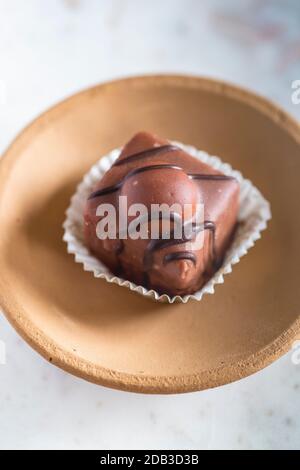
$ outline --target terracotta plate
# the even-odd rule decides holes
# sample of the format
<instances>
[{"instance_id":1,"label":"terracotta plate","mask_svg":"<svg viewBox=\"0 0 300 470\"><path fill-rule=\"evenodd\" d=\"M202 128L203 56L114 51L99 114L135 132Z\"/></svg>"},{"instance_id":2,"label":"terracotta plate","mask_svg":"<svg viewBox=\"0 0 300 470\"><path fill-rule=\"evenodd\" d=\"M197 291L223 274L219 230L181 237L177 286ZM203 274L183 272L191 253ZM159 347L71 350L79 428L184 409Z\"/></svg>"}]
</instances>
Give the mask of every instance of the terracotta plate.
<instances>
[{"instance_id":1,"label":"terracotta plate","mask_svg":"<svg viewBox=\"0 0 300 470\"><path fill-rule=\"evenodd\" d=\"M155 76L129 79L101 85L78 94L49 110L26 129L10 147L0 165L0 218L1 222L0 253L1 276L0 287L1 304L9 320L23 337L48 360L74 374L100 384L129 391L168 393L193 391L220 385L246 376L262 368L287 351L300 329L300 217L299 212L300 190L300 126L274 105L248 92L220 82L192 77ZM96 279L75 263L62 240L64 212L80 178L102 154L121 145L138 130L148 130L169 138L193 145L210 153L219 155L255 183L271 203L273 219L263 237L211 296L207 296L200 302L170 305L155 303L125 289Z\"/></svg>"}]
</instances>

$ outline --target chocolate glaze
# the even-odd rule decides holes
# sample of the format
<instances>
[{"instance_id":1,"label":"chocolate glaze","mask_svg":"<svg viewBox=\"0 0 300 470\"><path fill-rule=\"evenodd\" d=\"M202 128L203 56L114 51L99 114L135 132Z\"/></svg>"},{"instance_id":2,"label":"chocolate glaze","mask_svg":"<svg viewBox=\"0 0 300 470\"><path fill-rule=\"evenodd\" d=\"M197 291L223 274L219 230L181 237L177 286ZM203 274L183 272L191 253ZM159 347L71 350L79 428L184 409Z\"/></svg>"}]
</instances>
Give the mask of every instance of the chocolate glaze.
<instances>
[{"instance_id":1,"label":"chocolate glaze","mask_svg":"<svg viewBox=\"0 0 300 470\"><path fill-rule=\"evenodd\" d=\"M217 265L215 245L215 233L216 229L215 224L211 221L206 221L202 228L198 227L198 232L194 232L191 239L184 239L156 240L151 240L147 248L147 253L151 253L157 249L161 249L170 246L185 243L192 240L201 230L210 230L212 234L211 241L211 248L212 264ZM148 171L168 169L180 170L183 171L181 167L171 164L158 164L154 165L149 165L137 168L127 173L123 179L115 184L94 192L90 195L88 199L92 199L115 192L122 188L125 181L129 178ZM133 154L115 163L115 166L138 160L146 156L151 157L158 155L160 153L168 153L179 149L178 147L170 145L160 146L161 147L152 148ZM196 180L219 181L226 181L235 178L224 175L189 173L188 176L192 179ZM147 256L144 257L144 270L151 269L151 265L147 261ZM123 243L117 253L118 255L122 253L123 249ZM192 252L184 252L193 259L194 256ZM174 258L170 257L169 261L177 259L174 252Z\"/></svg>"},{"instance_id":2,"label":"chocolate glaze","mask_svg":"<svg viewBox=\"0 0 300 470\"><path fill-rule=\"evenodd\" d=\"M178 147L167 143L148 134L141 134L136 135L125 147L120 157L109 171L106 180L109 184L95 191L89 196L88 202L102 196L112 195L122 189L129 196L132 190L130 185L124 190L123 185L129 178L151 171L175 170L174 178L169 176L158 176L152 175L139 186L138 199L144 200L146 205L151 202L151 190L158 194L158 200L161 204L166 201L166 195L170 196L175 191L175 200L181 202L180 198L189 193L190 189L185 190L183 174L191 180L196 181L221 183L229 182L230 186L226 185L223 192L218 191L215 185L211 191L207 185L200 186L202 196L206 204L207 215L216 214L200 225L191 222L191 230L183 234L182 238L176 240L172 231L168 239L163 239L161 234L159 239L150 239L146 244L132 243L119 239L119 246L111 245L108 251L101 248L101 242L90 245L92 250L100 257L104 257L109 265L109 252L114 254L118 263L112 270L122 276L137 283L142 283L150 288L155 288L159 291L179 295L193 292L220 266L224 253L224 248L228 245L235 226L238 204L238 185L233 177L222 174L211 173L212 169L207 165L196 160ZM178 247L194 240L201 231L210 231L210 236L206 240L207 261L200 261L194 249L163 252L161 256L159 251L173 247ZM217 226L214 217L220 222L220 211L211 210L214 199L224 198L224 192L228 210L231 210L230 221L227 225L225 239L218 225L218 238L216 238ZM163 267L181 260L194 266L195 272L186 264L183 273L188 272L188 282L180 276L176 278L176 283L173 287L172 279L164 281L165 274ZM142 166L118 173L117 169L135 162L143 164L144 159L152 158L161 155L162 160L153 160L152 164ZM137 254L136 249L141 250L141 246L145 247L142 255L140 272L142 277L138 278L138 272L132 271ZM177 265L169 271L168 277L176 276L181 265ZM95 215L95 205L87 206L87 211L92 210ZM202 277L193 279L192 271L198 276L200 271ZM143 192L144 183L148 187L150 192ZM170 152L174 155L171 162L168 157ZM157 268L157 261L163 263L161 268ZM228 193L233 195L234 199L228 199ZM97 220L94 214L92 220Z\"/></svg>"},{"instance_id":3,"label":"chocolate glaze","mask_svg":"<svg viewBox=\"0 0 300 470\"><path fill-rule=\"evenodd\" d=\"M138 168L131 171L119 182L114 185L106 187L98 191L93 192L88 198L91 199L112 193L119 190L127 179L140 173L151 170L170 169L177 169L183 171L181 167L171 164L160 164L158 165L149 165ZM146 157L153 157L163 153L167 154L174 151L180 151L180 148L174 145L162 145L164 146L155 147L143 150L143 151L135 153L115 162L113 166L119 166L139 160L140 160ZM210 174L188 173L188 176L192 179L196 180L219 181L226 181L235 179L233 177L221 174Z\"/></svg>"}]
</instances>

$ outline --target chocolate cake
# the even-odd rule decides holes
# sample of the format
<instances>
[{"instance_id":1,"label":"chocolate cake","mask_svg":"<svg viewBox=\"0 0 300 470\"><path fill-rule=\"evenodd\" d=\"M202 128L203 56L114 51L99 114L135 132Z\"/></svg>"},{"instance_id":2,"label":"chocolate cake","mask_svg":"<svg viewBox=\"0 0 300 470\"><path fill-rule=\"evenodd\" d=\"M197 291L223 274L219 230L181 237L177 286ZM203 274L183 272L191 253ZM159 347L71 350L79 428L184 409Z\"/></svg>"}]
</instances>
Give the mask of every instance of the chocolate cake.
<instances>
[{"instance_id":1,"label":"chocolate cake","mask_svg":"<svg viewBox=\"0 0 300 470\"><path fill-rule=\"evenodd\" d=\"M84 213L85 241L91 252L103 262L114 274L137 284L173 296L191 294L200 289L221 265L225 254L232 240L237 223L237 217L239 206L239 183L233 178L223 174L188 154L179 147L165 140L145 132L140 132L129 141L114 164L97 184L87 201ZM158 237L153 238L149 228L150 218L140 223L147 226L148 237L135 239L121 232L119 224L117 228L117 236L104 239L98 238L97 227L104 215L97 215L97 207L102 204L111 204L119 217L121 195L126 196L127 206L142 204L149 209L149 215L153 205L167 204L171 208L174 204L183 209L186 204L191 206L190 217L178 219L180 211L171 212L170 231L167 238L161 218L156 219ZM179 219L182 226L189 225L189 230L185 231L180 238L175 237L175 225ZM195 216L199 207L203 207L203 220L195 222ZM125 214L129 227L134 218L132 214Z\"/></svg>"}]
</instances>

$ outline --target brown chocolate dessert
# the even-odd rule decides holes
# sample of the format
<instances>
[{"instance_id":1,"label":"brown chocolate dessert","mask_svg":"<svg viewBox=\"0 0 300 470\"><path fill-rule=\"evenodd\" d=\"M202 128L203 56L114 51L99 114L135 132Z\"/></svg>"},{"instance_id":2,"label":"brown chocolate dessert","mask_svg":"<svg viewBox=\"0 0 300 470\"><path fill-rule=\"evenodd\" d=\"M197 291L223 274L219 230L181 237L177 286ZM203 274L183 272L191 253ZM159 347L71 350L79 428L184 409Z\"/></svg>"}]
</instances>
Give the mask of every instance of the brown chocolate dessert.
<instances>
[{"instance_id":1,"label":"brown chocolate dessert","mask_svg":"<svg viewBox=\"0 0 300 470\"><path fill-rule=\"evenodd\" d=\"M113 273L137 284L172 296L191 294L200 289L221 265L226 251L230 245L237 222L239 191L239 183L233 178L225 175L196 159L175 145L148 133L141 132L134 136L124 148L120 156L111 168L97 184L87 201L84 214L85 224L85 240L90 249ZM149 229L149 219L140 223L147 225L148 239L133 239L122 235L118 224L116 238L99 239L97 235L97 225L103 216L95 215L99 204L112 204L119 216L120 196L127 196L127 207L133 204L142 204L148 208L150 215L152 204L176 205L183 210L185 205L189 204L191 208L190 217L180 219L182 227L187 223L190 228L179 238L174 235L180 209L175 209L171 214L170 232L168 238L163 229L163 224L160 218L156 219L158 235L155 239ZM194 220L200 203L203 208L203 217L202 224ZM128 224L133 221L133 216L126 214Z\"/></svg>"}]
</instances>

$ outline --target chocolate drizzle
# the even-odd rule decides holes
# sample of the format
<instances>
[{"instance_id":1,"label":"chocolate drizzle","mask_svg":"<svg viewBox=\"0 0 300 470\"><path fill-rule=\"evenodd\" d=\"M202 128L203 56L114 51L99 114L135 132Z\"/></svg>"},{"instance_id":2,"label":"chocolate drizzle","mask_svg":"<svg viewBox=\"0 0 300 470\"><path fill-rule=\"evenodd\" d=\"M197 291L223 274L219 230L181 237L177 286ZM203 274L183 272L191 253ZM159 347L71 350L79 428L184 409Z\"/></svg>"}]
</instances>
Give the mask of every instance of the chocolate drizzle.
<instances>
[{"instance_id":1,"label":"chocolate drizzle","mask_svg":"<svg viewBox=\"0 0 300 470\"><path fill-rule=\"evenodd\" d=\"M181 252L177 252L166 254L163 261L163 264L166 264L173 261L182 260L191 260L196 267L196 257L194 253L190 251L179 251Z\"/></svg>"},{"instance_id":2,"label":"chocolate drizzle","mask_svg":"<svg viewBox=\"0 0 300 470\"><path fill-rule=\"evenodd\" d=\"M143 263L144 269L146 272L151 269L153 262L153 258L154 252L163 249L173 246L187 243L193 241L200 232L207 230L211 232L212 239L211 246L211 254L212 260L214 267L217 267L218 263L215 242L215 237L216 227L214 222L209 221L205 221L203 224L197 225L195 223L191 224L191 229L189 233L184 233L181 238L174 238L174 230L170 232L170 237L167 239L161 239L151 240L147 246L144 257ZM191 259L194 254L191 250L182 252L182 251L178 253L186 253L186 259ZM169 254L175 257L169 256L168 262L176 260L176 252ZM184 229L184 223L181 228Z\"/></svg>"},{"instance_id":3,"label":"chocolate drizzle","mask_svg":"<svg viewBox=\"0 0 300 470\"><path fill-rule=\"evenodd\" d=\"M211 257L214 269L218 269L219 261L217 258L216 245L216 224L212 221L205 221L202 225L191 224L191 229L188 235L184 234L180 239L174 238L174 229L170 234L170 238L166 239L159 238L159 239L150 240L146 248L143 261L145 280L147 284L147 272L152 268L153 262L153 256L156 251L172 246L183 244L193 241L201 231L209 230L211 234ZM118 183L93 192L88 198L89 200L116 192L121 189L126 180L132 177L147 171L151 171L169 169L185 171L179 166L169 163L167 164L155 164L139 167L128 172ZM163 153L167 153L180 150L180 148L174 145L163 145L165 146L155 147L130 155L123 159L116 161L113 166L120 166L125 164L134 162L142 158L153 157ZM197 260L195 254L191 251L178 251L172 253L166 254L163 261L164 264L174 261L181 260L191 260L196 267ZM188 177L193 180L212 181L228 181L236 178L229 176L221 174L209 174L187 173ZM121 255L124 245L122 241L121 247L116 254L118 257ZM182 229L185 227L182 224Z\"/></svg>"},{"instance_id":4,"label":"chocolate drizzle","mask_svg":"<svg viewBox=\"0 0 300 470\"><path fill-rule=\"evenodd\" d=\"M188 174L189 178L196 180L211 181L227 181L236 179L234 177L221 174L192 174L190 173Z\"/></svg>"},{"instance_id":5,"label":"chocolate drizzle","mask_svg":"<svg viewBox=\"0 0 300 470\"><path fill-rule=\"evenodd\" d=\"M169 164L158 164L156 165L152 165L141 167L138 168L131 171L119 182L114 185L110 186L104 188L94 192L90 195L88 199L92 199L112 193L118 191L123 185L127 179L138 174L148 171L168 169L181 170L182 172L182 168L178 166Z\"/></svg>"},{"instance_id":6,"label":"chocolate drizzle","mask_svg":"<svg viewBox=\"0 0 300 470\"><path fill-rule=\"evenodd\" d=\"M129 156L122 159L116 161L113 166L120 166L126 163L131 163L142 158L151 157L156 156L162 153L167 153L180 150L178 146L172 145L165 145L163 146L155 147L130 155Z\"/></svg>"}]
</instances>

